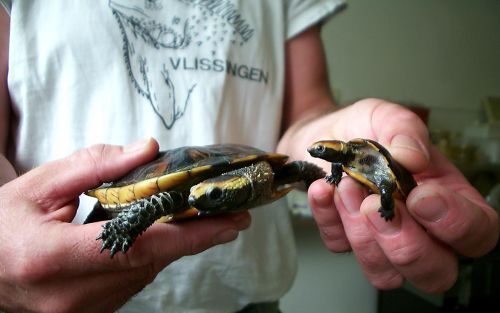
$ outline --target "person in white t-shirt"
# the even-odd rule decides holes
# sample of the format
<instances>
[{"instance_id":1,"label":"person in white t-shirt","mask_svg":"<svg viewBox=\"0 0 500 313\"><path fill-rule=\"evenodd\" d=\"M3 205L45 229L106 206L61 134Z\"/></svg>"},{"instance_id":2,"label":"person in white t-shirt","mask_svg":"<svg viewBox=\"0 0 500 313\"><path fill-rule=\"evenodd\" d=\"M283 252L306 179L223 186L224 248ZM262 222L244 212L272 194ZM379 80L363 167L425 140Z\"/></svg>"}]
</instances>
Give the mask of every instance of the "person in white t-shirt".
<instances>
[{"instance_id":1,"label":"person in white t-shirt","mask_svg":"<svg viewBox=\"0 0 500 313\"><path fill-rule=\"evenodd\" d=\"M240 143L290 155L291 159L308 159L306 148L317 139L336 138L344 140L360 137L375 139L388 148L395 158L415 174L419 184L404 203L398 203L401 214L391 223L380 222L376 195L367 195L347 177L335 188L320 180L309 187L310 204L327 248L334 252L353 250L369 280L378 288L395 288L407 280L424 291L442 291L450 288L457 276L457 255L478 256L489 252L498 240L498 215L458 172L429 142L426 128L416 115L399 105L371 98L341 109L336 106L330 93L320 33L321 24L343 5L335 0L242 1L220 0L114 0L94 2L78 1L1 1L8 10L0 10L0 78L0 154L0 307L10 311L70 312L210 312L252 312L278 312L278 300L292 285L296 267L293 233L283 200L245 213L173 224L156 224L149 228L126 254L118 254L112 259L99 252L99 242L94 239L103 223L81 224L94 202L80 193L121 176L131 169L154 158L157 151L181 146L220 143Z\"/></svg>"}]
</instances>

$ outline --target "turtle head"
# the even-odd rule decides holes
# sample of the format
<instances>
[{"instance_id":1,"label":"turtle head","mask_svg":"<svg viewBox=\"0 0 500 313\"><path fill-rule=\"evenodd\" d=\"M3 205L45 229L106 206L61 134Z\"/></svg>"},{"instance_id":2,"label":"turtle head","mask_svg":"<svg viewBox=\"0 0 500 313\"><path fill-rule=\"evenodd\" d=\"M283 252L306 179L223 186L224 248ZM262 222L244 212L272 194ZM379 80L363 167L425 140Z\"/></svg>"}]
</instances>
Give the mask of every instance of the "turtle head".
<instances>
[{"instance_id":1,"label":"turtle head","mask_svg":"<svg viewBox=\"0 0 500 313\"><path fill-rule=\"evenodd\" d=\"M311 145L308 149L309 154L314 157L323 159L324 160L335 163L340 162L342 163L346 156L348 150L345 142L337 140L321 140L323 141L318 141Z\"/></svg>"},{"instance_id":2,"label":"turtle head","mask_svg":"<svg viewBox=\"0 0 500 313\"><path fill-rule=\"evenodd\" d=\"M237 211L243 208L252 194L252 187L248 180L241 176L237 175L225 174L209 179L191 187L188 201L190 205L198 210L203 214L219 213L233 211Z\"/></svg>"}]
</instances>

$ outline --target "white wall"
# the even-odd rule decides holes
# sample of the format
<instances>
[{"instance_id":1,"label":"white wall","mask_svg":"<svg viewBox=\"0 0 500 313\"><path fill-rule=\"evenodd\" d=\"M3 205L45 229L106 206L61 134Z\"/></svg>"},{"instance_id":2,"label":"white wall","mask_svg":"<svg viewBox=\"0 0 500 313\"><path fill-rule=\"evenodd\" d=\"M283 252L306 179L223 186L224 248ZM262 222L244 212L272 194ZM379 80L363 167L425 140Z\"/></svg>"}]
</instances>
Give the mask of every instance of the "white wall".
<instances>
[{"instance_id":1,"label":"white wall","mask_svg":"<svg viewBox=\"0 0 500 313\"><path fill-rule=\"evenodd\" d=\"M396 101L416 103L432 108L431 119L431 127L439 127L444 123L451 128L470 123L479 116L482 98L489 95L500 95L500 1L496 0L347 0L348 8L324 26L323 36L328 57L331 82L341 103L367 97L379 97ZM449 120L450 115L454 117L453 121Z\"/></svg>"}]
</instances>

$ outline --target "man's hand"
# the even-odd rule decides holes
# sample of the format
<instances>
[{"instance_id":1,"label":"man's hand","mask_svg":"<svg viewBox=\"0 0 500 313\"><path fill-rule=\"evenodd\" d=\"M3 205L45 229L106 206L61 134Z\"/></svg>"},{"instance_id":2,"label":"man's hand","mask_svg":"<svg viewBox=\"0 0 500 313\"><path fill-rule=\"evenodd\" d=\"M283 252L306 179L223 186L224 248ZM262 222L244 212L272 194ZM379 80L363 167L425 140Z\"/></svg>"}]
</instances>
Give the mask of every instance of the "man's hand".
<instances>
[{"instance_id":1,"label":"man's hand","mask_svg":"<svg viewBox=\"0 0 500 313\"><path fill-rule=\"evenodd\" d=\"M82 150L66 158L40 166L0 187L0 280L0 307L8 311L39 312L112 312L122 305L133 295L154 279L158 272L173 261L183 256L199 253L212 246L234 240L239 231L248 227L250 220L249 214L245 213L188 221L177 224L155 224L146 231L126 254L120 254L111 259L107 253L100 254L100 243L94 239L100 231L102 223L82 225L71 224L78 205L78 197L82 192L98 186L103 182L118 178L133 168L150 160L157 154L158 146L154 140L148 140L124 148L119 146L99 145Z\"/></svg>"},{"instance_id":2,"label":"man's hand","mask_svg":"<svg viewBox=\"0 0 500 313\"><path fill-rule=\"evenodd\" d=\"M440 292L450 288L456 279L458 271L458 255L476 257L486 254L496 245L499 235L498 215L485 201L456 168L429 143L426 127L416 115L401 106L374 99L367 99L320 118L310 123L296 133L303 132L306 141L311 143L319 139L333 139L348 140L359 137L376 140L387 148L396 160L413 173L418 185L410 194L405 203L398 200L395 219L388 223L379 216L380 199L379 195L368 195L365 189L348 176L343 178L337 189L323 181L316 181L309 189L309 199L324 242L331 251L339 252L352 250L369 280L378 288L384 289L400 287L405 279L426 292ZM329 166L323 162L326 171Z\"/></svg>"}]
</instances>

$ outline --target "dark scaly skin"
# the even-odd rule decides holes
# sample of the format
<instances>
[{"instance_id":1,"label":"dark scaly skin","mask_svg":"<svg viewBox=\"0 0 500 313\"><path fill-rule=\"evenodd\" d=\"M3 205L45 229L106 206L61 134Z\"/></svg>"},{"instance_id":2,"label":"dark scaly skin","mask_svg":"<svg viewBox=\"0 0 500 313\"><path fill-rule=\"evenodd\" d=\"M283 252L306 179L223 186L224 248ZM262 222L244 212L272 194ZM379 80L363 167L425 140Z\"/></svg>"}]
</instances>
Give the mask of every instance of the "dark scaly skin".
<instances>
[{"instance_id":1,"label":"dark scaly skin","mask_svg":"<svg viewBox=\"0 0 500 313\"><path fill-rule=\"evenodd\" d=\"M307 189L315 180L325 177L326 173L321 168L314 164L309 162L303 161L294 161L284 165L278 170L276 171L275 176L276 185L283 185L303 181Z\"/></svg>"},{"instance_id":2,"label":"dark scaly skin","mask_svg":"<svg viewBox=\"0 0 500 313\"><path fill-rule=\"evenodd\" d=\"M379 186L379 190L381 198L381 206L378 210L379 214L380 212L381 217L385 219L385 221L389 221L393 219L395 217L395 213L394 208L395 205L393 197L394 188L394 184L382 184L383 185Z\"/></svg>"},{"instance_id":3,"label":"dark scaly skin","mask_svg":"<svg viewBox=\"0 0 500 313\"><path fill-rule=\"evenodd\" d=\"M96 240L102 240L101 253L106 249L110 249L110 256L112 257L119 251L125 253L132 245L136 238L150 226L159 218L163 216L175 213L180 207L184 207L183 197L180 193L174 192L163 192L135 202L121 211L115 218L103 225L103 229Z\"/></svg>"},{"instance_id":4,"label":"dark scaly skin","mask_svg":"<svg viewBox=\"0 0 500 313\"><path fill-rule=\"evenodd\" d=\"M342 169L342 163L332 163L331 168L331 174L325 177L325 180L330 184L335 184L337 187L342 177L343 170Z\"/></svg>"}]
</instances>

